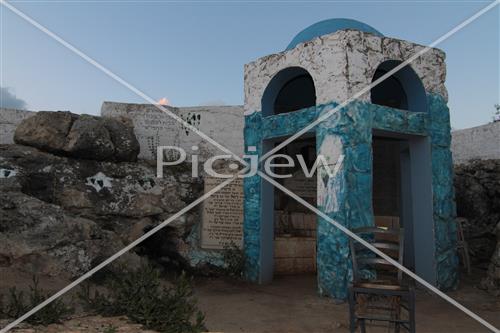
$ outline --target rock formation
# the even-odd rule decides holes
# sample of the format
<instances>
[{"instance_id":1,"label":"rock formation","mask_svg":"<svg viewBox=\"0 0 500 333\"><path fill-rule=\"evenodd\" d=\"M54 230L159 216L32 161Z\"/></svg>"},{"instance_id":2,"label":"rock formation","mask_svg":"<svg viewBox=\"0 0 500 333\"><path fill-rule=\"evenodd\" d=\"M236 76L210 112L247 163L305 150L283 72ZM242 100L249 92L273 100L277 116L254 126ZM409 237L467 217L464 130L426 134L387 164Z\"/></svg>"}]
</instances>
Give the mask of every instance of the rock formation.
<instances>
[{"instance_id":1,"label":"rock formation","mask_svg":"<svg viewBox=\"0 0 500 333\"><path fill-rule=\"evenodd\" d=\"M455 187L458 216L467 218L467 223L464 228L465 237L468 242L471 256L474 266L488 269L486 278L481 282L481 287L496 295L500 295L500 160L476 160L466 164L455 165Z\"/></svg>"},{"instance_id":2,"label":"rock formation","mask_svg":"<svg viewBox=\"0 0 500 333\"><path fill-rule=\"evenodd\" d=\"M464 228L465 236L469 244L472 260L477 264L488 263L496 245L495 228L500 219L500 160L477 160L470 163L457 165L455 168L455 187L458 216L467 218L468 222Z\"/></svg>"},{"instance_id":3,"label":"rock formation","mask_svg":"<svg viewBox=\"0 0 500 333\"><path fill-rule=\"evenodd\" d=\"M138 147L132 128L125 119L119 120L75 115L68 112L42 112L23 121L16 131L16 142L24 144L0 145L0 269L53 276L63 276L69 279L79 276L173 214L201 195L203 189L199 178L192 178L190 170L179 166L175 168L165 168L163 178L156 178L156 169L145 161L133 162L137 157ZM199 220L199 212L197 207L171 224L122 259L128 265L135 265L139 259L136 253L148 255L170 267L189 266L189 241Z\"/></svg>"},{"instance_id":4,"label":"rock formation","mask_svg":"<svg viewBox=\"0 0 500 333\"><path fill-rule=\"evenodd\" d=\"M492 256L490 264L488 268L487 275L481 282L480 287L488 291L496 296L500 296L500 221L496 227L497 244Z\"/></svg>"}]
</instances>

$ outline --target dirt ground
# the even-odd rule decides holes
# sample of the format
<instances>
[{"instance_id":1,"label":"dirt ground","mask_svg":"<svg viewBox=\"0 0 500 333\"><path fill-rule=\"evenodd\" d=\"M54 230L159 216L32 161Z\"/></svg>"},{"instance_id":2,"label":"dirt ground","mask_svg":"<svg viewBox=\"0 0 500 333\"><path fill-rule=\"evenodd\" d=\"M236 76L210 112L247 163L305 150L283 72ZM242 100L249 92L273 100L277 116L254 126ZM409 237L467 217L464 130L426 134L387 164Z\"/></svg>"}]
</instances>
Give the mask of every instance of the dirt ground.
<instances>
[{"instance_id":1,"label":"dirt ground","mask_svg":"<svg viewBox=\"0 0 500 333\"><path fill-rule=\"evenodd\" d=\"M323 332L348 332L348 304L336 304L330 299L317 296L316 291L315 276L309 275L276 277L272 284L260 286L243 282L227 281L220 279L197 279L195 288L200 308L206 313L206 324L211 332L285 332L289 333L298 332L318 333ZM417 332L422 333L461 332L465 333L488 332L488 330L460 311L439 298L419 289L417 296ZM99 316L73 318L62 325L52 325L46 328L25 326L11 331L18 333L104 333L111 332L120 333L153 332L144 330L137 325L132 324L125 318L103 318ZM458 291L450 292L449 295L494 325L500 328L500 299L490 296L474 287L478 278L465 277ZM387 326L377 326L369 325L366 332L391 332Z\"/></svg>"},{"instance_id":2,"label":"dirt ground","mask_svg":"<svg viewBox=\"0 0 500 333\"><path fill-rule=\"evenodd\" d=\"M233 332L348 332L348 304L335 304L331 299L318 297L316 291L315 276L282 276L275 279L272 284L264 286L248 284L230 284L219 280L207 281L198 286L199 304L206 313L207 325L212 331ZM466 333L489 332L488 330L456 308L437 297L420 290L417 294L417 333L460 332ZM474 287L475 279L464 278L460 290L448 293L449 295L497 327L500 327L500 299L493 297ZM390 332L388 327L367 326L367 332Z\"/></svg>"}]
</instances>

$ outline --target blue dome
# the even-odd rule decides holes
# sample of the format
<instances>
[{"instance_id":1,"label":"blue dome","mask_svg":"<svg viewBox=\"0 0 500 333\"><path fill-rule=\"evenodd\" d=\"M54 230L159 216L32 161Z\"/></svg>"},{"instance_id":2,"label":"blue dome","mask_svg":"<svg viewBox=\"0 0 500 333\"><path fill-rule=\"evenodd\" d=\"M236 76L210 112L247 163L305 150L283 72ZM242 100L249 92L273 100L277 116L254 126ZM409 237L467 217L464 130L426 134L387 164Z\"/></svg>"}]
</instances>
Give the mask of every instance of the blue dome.
<instances>
[{"instance_id":1,"label":"blue dome","mask_svg":"<svg viewBox=\"0 0 500 333\"><path fill-rule=\"evenodd\" d=\"M378 31L372 27L366 24L356 20L351 19L339 18L329 19L318 22L306 28L296 35L287 47L286 50L289 50L294 48L299 44L313 39L320 36L333 33L339 30L352 29L370 33L382 37L383 35Z\"/></svg>"}]
</instances>

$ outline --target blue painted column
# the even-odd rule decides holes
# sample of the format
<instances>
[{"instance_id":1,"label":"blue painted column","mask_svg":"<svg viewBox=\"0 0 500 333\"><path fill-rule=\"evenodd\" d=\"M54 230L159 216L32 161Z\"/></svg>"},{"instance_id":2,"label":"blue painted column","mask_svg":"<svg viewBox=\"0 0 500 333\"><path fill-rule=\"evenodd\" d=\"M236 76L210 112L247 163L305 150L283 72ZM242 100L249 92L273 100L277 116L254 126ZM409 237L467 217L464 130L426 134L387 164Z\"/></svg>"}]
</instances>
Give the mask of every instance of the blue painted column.
<instances>
[{"instance_id":1,"label":"blue painted column","mask_svg":"<svg viewBox=\"0 0 500 333\"><path fill-rule=\"evenodd\" d=\"M337 174L330 178L323 169L318 170L318 208L327 215L339 223L351 229L360 227L373 225L372 192L372 181L371 114L368 106L357 103L352 103L331 116L319 125L316 133L318 153L326 157L332 170L338 161L339 154L343 154L344 158ZM320 294L342 299L347 298L347 287L352 278L352 271L349 247L349 239L345 234L323 218L319 218L317 233L317 268L318 286ZM320 112L328 112L332 107L327 107Z\"/></svg>"},{"instance_id":2,"label":"blue painted column","mask_svg":"<svg viewBox=\"0 0 500 333\"><path fill-rule=\"evenodd\" d=\"M458 270L459 264L456 249L457 233L455 221L456 215L456 208L453 181L453 165L451 149L451 132L449 112L446 102L440 95L433 95L429 94L427 98L429 109L429 122L428 126L431 139L433 194L434 219L437 274L437 286L443 290L455 289L458 285L459 277Z\"/></svg>"},{"instance_id":3,"label":"blue painted column","mask_svg":"<svg viewBox=\"0 0 500 333\"><path fill-rule=\"evenodd\" d=\"M243 243L246 261L245 264L245 276L247 280L254 282L259 282L260 277L261 249L261 177L257 175L244 179L244 215L243 238ZM261 156L262 146L261 130L262 122L261 112L255 112L245 118L245 126L244 130L245 146L245 151L247 155L256 155ZM250 147L256 147L256 150L252 152L247 149Z\"/></svg>"}]
</instances>

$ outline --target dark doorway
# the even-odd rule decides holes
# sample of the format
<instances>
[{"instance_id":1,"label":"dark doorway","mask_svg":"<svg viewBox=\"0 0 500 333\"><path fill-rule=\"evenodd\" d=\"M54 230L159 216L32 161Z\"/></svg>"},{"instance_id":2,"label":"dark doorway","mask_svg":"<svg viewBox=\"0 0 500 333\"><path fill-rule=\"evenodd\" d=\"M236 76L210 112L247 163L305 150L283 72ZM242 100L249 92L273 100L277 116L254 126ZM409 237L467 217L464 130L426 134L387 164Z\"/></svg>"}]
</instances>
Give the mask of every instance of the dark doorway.
<instances>
[{"instance_id":1,"label":"dark doorway","mask_svg":"<svg viewBox=\"0 0 500 333\"><path fill-rule=\"evenodd\" d=\"M281 275L316 274L316 215L301 204L280 190L275 188L263 179L262 184L262 232L261 236L262 244L262 265L263 275L262 282L270 282L274 276ZM283 178L274 178L283 186L311 204L316 205L317 180L315 172L310 179L303 171L297 155L302 156L302 161L310 172L316 159L316 140L314 136L307 135L291 143L276 153L290 156L294 162L294 168L285 168L275 167L272 171L278 175L291 175L291 177ZM264 141L267 151L277 146L283 139L275 140ZM272 163L286 163L286 159L276 158Z\"/></svg>"},{"instance_id":2,"label":"dark doorway","mask_svg":"<svg viewBox=\"0 0 500 333\"><path fill-rule=\"evenodd\" d=\"M402 227L405 231L404 266L412 270L420 276L432 283L436 282L435 247L433 211L431 157L429 138L421 136L413 136L379 131L375 131L372 142L373 156L373 194L372 199L375 225L385 227L397 228Z\"/></svg>"},{"instance_id":3,"label":"dark doorway","mask_svg":"<svg viewBox=\"0 0 500 333\"><path fill-rule=\"evenodd\" d=\"M274 274L293 274L316 273L316 215L307 208L280 190L274 192ZM314 206L316 202L316 177L307 178L302 169L296 155L301 155L309 171L316 160L316 141L314 137L294 141L282 149L279 153L292 157L295 163L295 167L282 169L276 168L275 173L280 174L292 174L292 177L278 180L283 186Z\"/></svg>"}]
</instances>

